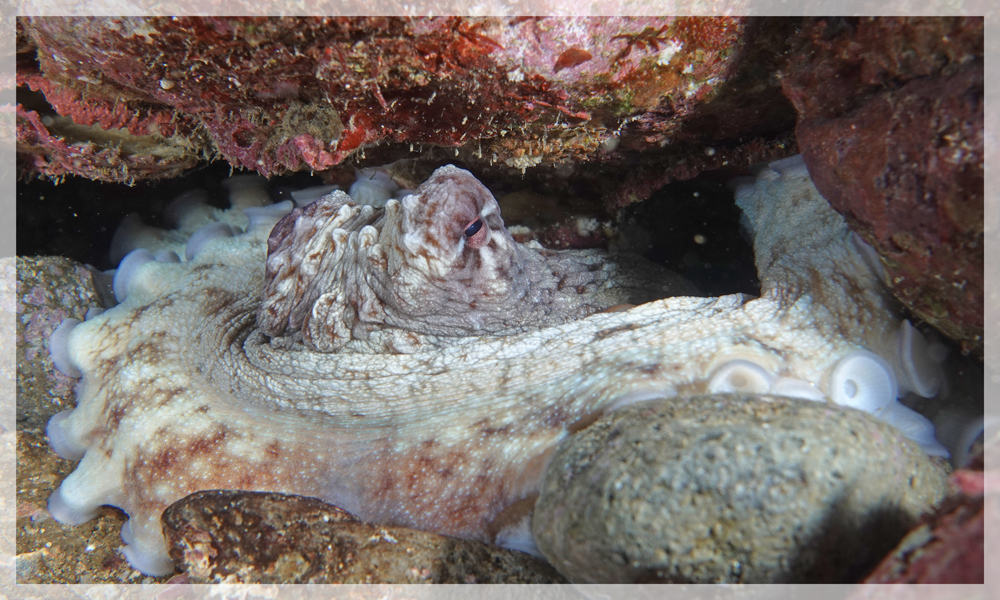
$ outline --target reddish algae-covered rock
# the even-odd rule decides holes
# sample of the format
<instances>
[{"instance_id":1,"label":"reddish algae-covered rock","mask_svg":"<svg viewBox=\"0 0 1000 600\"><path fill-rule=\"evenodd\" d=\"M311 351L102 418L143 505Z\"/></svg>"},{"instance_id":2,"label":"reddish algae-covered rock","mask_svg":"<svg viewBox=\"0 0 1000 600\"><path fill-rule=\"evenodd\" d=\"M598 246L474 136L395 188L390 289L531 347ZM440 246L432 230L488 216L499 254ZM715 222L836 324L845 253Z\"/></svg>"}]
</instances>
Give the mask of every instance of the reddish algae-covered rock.
<instances>
[{"instance_id":1,"label":"reddish algae-covered rock","mask_svg":"<svg viewBox=\"0 0 1000 600\"><path fill-rule=\"evenodd\" d=\"M18 84L45 96L25 99L18 122L22 150L34 156L34 170L47 175L74 173L92 178L121 181L170 175L199 156L221 156L233 165L269 175L306 169L322 171L379 144L395 144L418 153L426 145L449 148L468 161L495 164L522 171L537 164L588 159L622 148L639 149L664 144L734 72L747 23L742 18L283 18L182 18L32 18L19 20ZM128 150L138 137L146 144L139 153ZM110 145L101 131L116 129ZM124 138L122 150L106 152Z\"/></svg>"},{"instance_id":2,"label":"reddish algae-covered rock","mask_svg":"<svg viewBox=\"0 0 1000 600\"><path fill-rule=\"evenodd\" d=\"M898 19L822 20L805 27L797 49L784 72L783 87L799 114L796 134L801 152L818 189L880 255L895 296L914 313L981 357L983 348L984 114L983 19L902 18Z\"/></svg>"}]
</instances>

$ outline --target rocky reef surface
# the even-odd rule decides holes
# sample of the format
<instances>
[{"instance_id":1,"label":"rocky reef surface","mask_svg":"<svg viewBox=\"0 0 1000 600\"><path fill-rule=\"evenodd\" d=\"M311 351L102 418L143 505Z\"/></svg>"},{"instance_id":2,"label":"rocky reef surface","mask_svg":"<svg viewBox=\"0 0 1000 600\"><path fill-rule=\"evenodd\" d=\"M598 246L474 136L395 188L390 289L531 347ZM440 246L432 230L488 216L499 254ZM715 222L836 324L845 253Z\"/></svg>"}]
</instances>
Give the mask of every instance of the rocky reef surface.
<instances>
[{"instance_id":1,"label":"rocky reef surface","mask_svg":"<svg viewBox=\"0 0 1000 600\"><path fill-rule=\"evenodd\" d=\"M796 140L819 190L881 256L895 295L911 311L981 357L983 352L983 268L984 136L982 20L972 19L871 19L855 25L823 21L801 31L798 48L784 69L783 88L797 110Z\"/></svg>"},{"instance_id":2,"label":"rocky reef surface","mask_svg":"<svg viewBox=\"0 0 1000 600\"><path fill-rule=\"evenodd\" d=\"M506 191L535 190L500 204L525 206L529 227L511 233L556 248L610 245L632 250L663 238L665 226L643 216L683 213L682 196L713 200L710 191L758 163L801 152L818 189L875 251L893 293L926 334L931 326L980 359L983 351L983 27L981 19L448 19L182 19L168 23L161 19L24 19L18 21L18 144L20 173L72 182L75 176L120 183L174 177L212 158L267 175L314 170L323 183L350 186L359 168L410 158L419 170L457 161ZM50 453L42 430L46 419L72 402L71 381L45 364L48 327L97 303L84 266L60 259L24 262L23 294L19 287L18 422L18 579L29 581L149 581L122 560L117 550L123 515L109 507L98 520L70 530L48 518L43 502L71 467ZM958 510L947 502L930 527L940 545L928 544L926 532L906 540L896 562L915 556L909 548L927 545L916 568L882 567L878 581L973 580L974 550L955 553L975 528L976 508ZM447 540L405 538L432 553L393 573L419 580L453 581L427 565ZM33 208L50 211L54 192L45 205L36 196L18 197L19 224ZM349 577L380 578L378 549L370 573L355 565ZM982 402L974 388L956 403L966 413ZM484 547L462 550L483 564L495 561ZM981 378L982 366L972 359L957 370ZM477 581L499 581L502 575L474 568ZM289 553L275 563L294 570L303 566ZM643 570L651 582L664 575ZM90 203L101 210L101 193Z\"/></svg>"},{"instance_id":3,"label":"rocky reef surface","mask_svg":"<svg viewBox=\"0 0 1000 600\"><path fill-rule=\"evenodd\" d=\"M748 138L788 128L794 115L766 71L740 68L770 50L781 31L744 18L443 18L254 18L24 19L18 21L18 82L27 93L18 114L19 140L29 169L53 176L70 173L111 182L175 176L202 158L217 157L268 176L305 169L323 171L351 157L386 162L386 156L424 155L432 147L472 165L498 165L520 173L534 166L572 165L698 139ZM723 93L726 86L739 85L739 92Z\"/></svg>"},{"instance_id":4,"label":"rocky reef surface","mask_svg":"<svg viewBox=\"0 0 1000 600\"><path fill-rule=\"evenodd\" d=\"M103 181L135 181L176 176L203 160L217 158L267 176L309 169L335 181L342 165L381 165L405 157L436 164L456 160L487 177L520 174L528 187L588 197L612 211L647 198L664 185L710 172L723 181L754 164L801 151L821 190L881 257L896 297L919 317L982 357L983 177L983 20L979 18L779 19L729 18L636 18L106 19L28 18L18 20L18 148L21 173L59 178L72 174ZM606 238L563 222L545 236L556 244L602 243Z\"/></svg>"}]
</instances>

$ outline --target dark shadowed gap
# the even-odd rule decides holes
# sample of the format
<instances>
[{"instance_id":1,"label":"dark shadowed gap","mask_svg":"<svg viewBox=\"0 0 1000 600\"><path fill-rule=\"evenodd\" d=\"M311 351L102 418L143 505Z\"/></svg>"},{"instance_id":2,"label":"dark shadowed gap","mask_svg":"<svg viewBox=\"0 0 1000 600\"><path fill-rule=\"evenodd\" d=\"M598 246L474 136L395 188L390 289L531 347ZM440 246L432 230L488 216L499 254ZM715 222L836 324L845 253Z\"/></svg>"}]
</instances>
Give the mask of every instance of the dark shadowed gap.
<instances>
[{"instance_id":1,"label":"dark shadowed gap","mask_svg":"<svg viewBox=\"0 0 1000 600\"><path fill-rule=\"evenodd\" d=\"M60 255L104 269L115 268L108 260L108 249L115 229L130 212L138 212L147 225L163 227L163 210L172 200L185 192L200 188L207 192L209 203L220 208L228 207L228 194L221 182L231 175L252 174L248 171L233 171L227 163L215 162L195 169L183 177L166 180L140 182L131 187L124 184L98 182L68 175L59 185L41 178L27 182L19 181L17 185L17 254L23 256ZM305 173L289 177L274 178L270 187L277 192L289 186L300 188L321 184L322 180Z\"/></svg>"},{"instance_id":2,"label":"dark shadowed gap","mask_svg":"<svg viewBox=\"0 0 1000 600\"><path fill-rule=\"evenodd\" d=\"M752 247L740 233L740 210L735 204L733 191L713 173L708 173L691 180L671 183L658 190L649 200L626 207L619 216L621 235L619 246L623 249L640 254L653 261L679 273L691 281L707 296L717 296L741 292L755 296L760 292Z\"/></svg>"},{"instance_id":3,"label":"dark shadowed gap","mask_svg":"<svg viewBox=\"0 0 1000 600\"><path fill-rule=\"evenodd\" d=\"M227 163L217 162L197 168L183 177L168 180L140 182L133 186L96 182L69 175L59 185L43 178L17 184L17 254L24 256L60 255L103 269L113 268L107 257L111 237L121 221L131 212L138 212L147 225L163 226L163 209L177 196L194 189L206 189L210 204L223 208L228 206L227 193L221 183L231 174L244 174L248 171L232 171ZM759 292L751 247L739 234L739 210L734 204L732 191L709 174L690 181L673 183L661 189L648 200L625 208L619 217L621 235L611 243L615 247L640 254L683 275L695 283L703 293L714 296L739 292L755 295ZM271 178L269 188L275 201L287 199L288 191L323 184L320 178L305 172L288 176Z\"/></svg>"}]
</instances>

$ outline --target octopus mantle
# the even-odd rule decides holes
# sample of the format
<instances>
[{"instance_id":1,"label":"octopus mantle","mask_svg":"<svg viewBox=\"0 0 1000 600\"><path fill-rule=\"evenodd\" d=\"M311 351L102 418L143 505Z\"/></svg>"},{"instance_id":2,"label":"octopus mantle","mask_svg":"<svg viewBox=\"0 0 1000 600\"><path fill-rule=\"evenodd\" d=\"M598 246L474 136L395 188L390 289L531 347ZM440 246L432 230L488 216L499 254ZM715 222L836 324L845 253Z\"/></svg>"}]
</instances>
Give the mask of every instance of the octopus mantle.
<instances>
[{"instance_id":1,"label":"octopus mantle","mask_svg":"<svg viewBox=\"0 0 1000 600\"><path fill-rule=\"evenodd\" d=\"M763 296L670 297L616 312L593 312L614 302L613 294L581 313L578 303L561 319L550 314L518 320L523 303L503 308L515 322L463 321L464 333L422 325L402 344L386 322L350 330L334 352L318 352L282 325L273 328L285 338L267 336L257 324L270 268L268 236L285 207L266 214L248 210L247 232L205 241L182 262L165 255L133 265L127 282L115 282L122 303L73 327L60 327L51 344L60 368L82 374L77 407L52 418L47 431L56 453L81 463L50 498L49 509L58 521L77 524L94 517L102 504L119 506L131 516L122 531L127 559L147 574L172 571L160 525L160 515L169 504L195 491L222 488L292 493L320 498L372 522L401 525L533 551L530 518L546 462L559 442L611 409L649 398L731 390L765 392L853 406L889 420L931 452L940 452L927 422L895 401L907 389L933 395L939 373L920 353L919 335L892 313L875 260L816 191L800 158L779 160L735 193L753 235ZM464 245L459 254L503 246L507 237L489 196L460 219L463 227L482 217L493 234ZM342 240L376 234L362 227ZM432 287L440 270L424 271ZM492 277L509 276L509 270L493 269Z\"/></svg>"}]
</instances>

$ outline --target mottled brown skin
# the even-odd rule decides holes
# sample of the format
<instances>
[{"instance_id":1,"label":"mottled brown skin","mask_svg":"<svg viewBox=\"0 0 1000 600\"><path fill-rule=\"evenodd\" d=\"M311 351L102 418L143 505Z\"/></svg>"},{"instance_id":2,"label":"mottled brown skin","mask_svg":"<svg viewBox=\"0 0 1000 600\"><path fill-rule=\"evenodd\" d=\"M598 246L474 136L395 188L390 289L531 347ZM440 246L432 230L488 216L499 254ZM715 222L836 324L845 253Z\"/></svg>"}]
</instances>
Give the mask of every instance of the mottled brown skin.
<instances>
[{"instance_id":1,"label":"mottled brown skin","mask_svg":"<svg viewBox=\"0 0 1000 600\"><path fill-rule=\"evenodd\" d=\"M378 213L372 208L318 206L301 212L325 216L284 222L269 256L264 228L212 242L188 263L148 262L136 273L123 304L76 326L67 342L69 361L83 373L75 410L54 416L47 430L56 451L81 463L50 498L49 509L61 523L79 523L95 516L102 504L118 505L130 515L126 556L147 573L165 573L172 569L159 521L163 508L193 491L222 488L291 493L321 498L364 519L531 550L533 542L526 520L549 456L559 442L619 403L702 391L719 367L734 360L758 360L778 376L819 388L840 359L864 347L880 350L898 327L864 258L850 242L850 232L799 169L783 178L775 172L739 198L753 228L764 296L753 301L739 295L714 298L676 297L572 321L572 311L610 308L623 300L592 301L586 277L609 270L608 281L638 282L641 293L654 291L643 276L629 278L601 252L556 253L510 245L491 196L479 186L444 194L455 182L437 175L418 193ZM449 328L422 314L424 296L441 310L465 306ZM490 229L471 245L449 239L447 232L464 234L474 216ZM490 282L485 274L509 264L522 280ZM866 294L838 297L844 278L858 282ZM478 294L457 304L441 294L452 285L452 294ZM530 311L533 296L556 299ZM493 312L467 305L483 297ZM339 351L316 352L307 345L318 343ZM402 289L381 296L390 281Z\"/></svg>"},{"instance_id":2,"label":"mottled brown skin","mask_svg":"<svg viewBox=\"0 0 1000 600\"><path fill-rule=\"evenodd\" d=\"M269 238L266 280L257 324L272 338L286 337L315 350L413 351L421 342L409 333L449 337L489 334L509 334L560 324L620 304L679 294L694 295L696 290L677 276L649 264L640 265L635 258L625 258L637 272L646 271L646 276L626 275L601 251L559 252L517 244L505 228L497 202L487 188L468 172L449 165L439 169L411 195L380 210L355 205L347 195L336 193L291 213L276 225ZM375 330L385 335L372 341Z\"/></svg>"}]
</instances>

